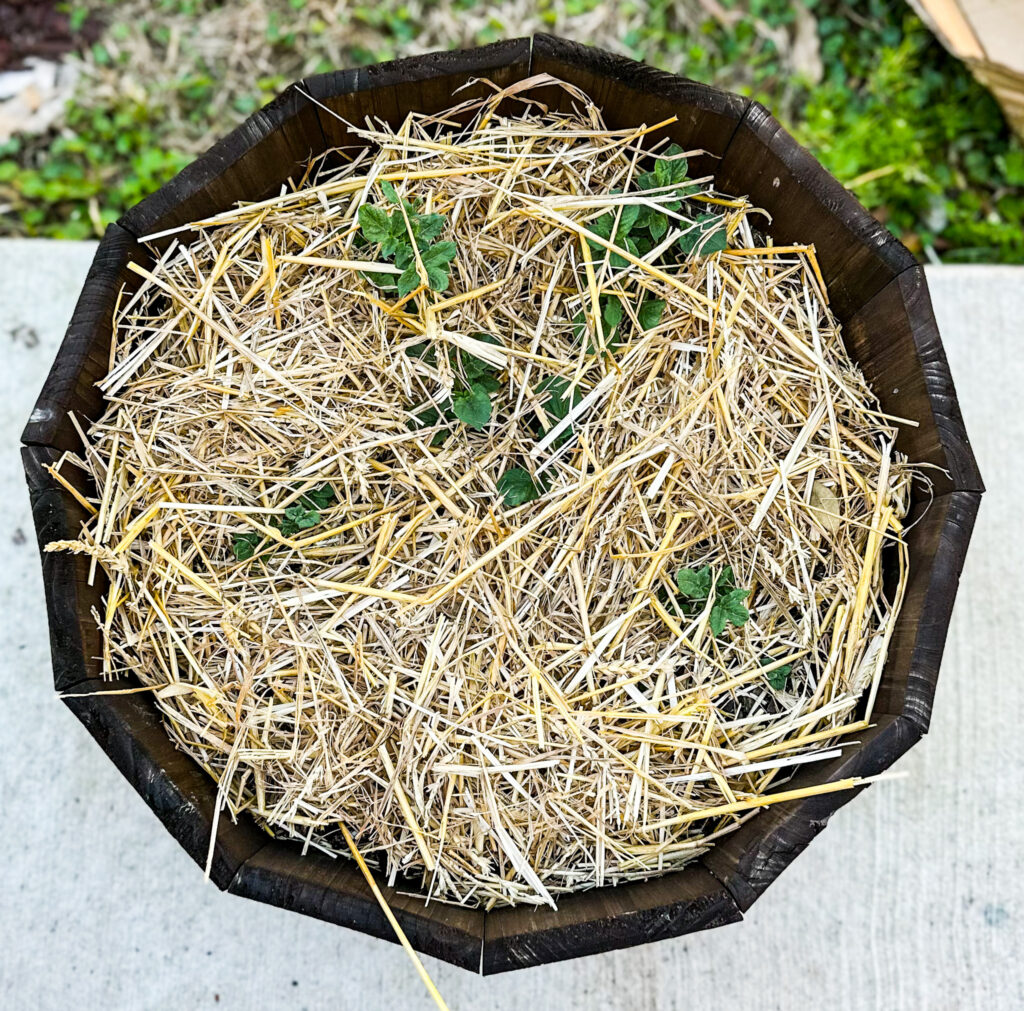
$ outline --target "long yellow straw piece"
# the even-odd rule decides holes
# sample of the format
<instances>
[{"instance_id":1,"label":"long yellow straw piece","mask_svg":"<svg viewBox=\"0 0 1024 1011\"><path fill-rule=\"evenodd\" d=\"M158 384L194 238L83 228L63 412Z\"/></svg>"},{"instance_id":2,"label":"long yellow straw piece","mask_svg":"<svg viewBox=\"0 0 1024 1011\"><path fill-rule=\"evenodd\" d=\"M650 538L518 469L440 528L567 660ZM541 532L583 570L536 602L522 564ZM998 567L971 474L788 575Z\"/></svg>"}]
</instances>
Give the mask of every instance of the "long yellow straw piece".
<instances>
[{"instance_id":1,"label":"long yellow straw piece","mask_svg":"<svg viewBox=\"0 0 1024 1011\"><path fill-rule=\"evenodd\" d=\"M338 823L350 851L378 903L392 927L397 937L438 1008L442 1011L449 1011L448 1007L407 938L381 892L350 834L344 825Z\"/></svg>"}]
</instances>

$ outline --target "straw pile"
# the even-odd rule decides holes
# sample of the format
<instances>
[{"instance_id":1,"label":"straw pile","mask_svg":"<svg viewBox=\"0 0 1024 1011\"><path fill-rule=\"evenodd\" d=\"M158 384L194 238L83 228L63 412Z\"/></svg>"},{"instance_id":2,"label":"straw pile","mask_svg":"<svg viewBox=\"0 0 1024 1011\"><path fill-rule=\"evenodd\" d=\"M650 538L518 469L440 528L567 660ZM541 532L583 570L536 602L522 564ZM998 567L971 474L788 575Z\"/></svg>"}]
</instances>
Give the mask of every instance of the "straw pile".
<instances>
[{"instance_id":1,"label":"straw pile","mask_svg":"<svg viewBox=\"0 0 1024 1011\"><path fill-rule=\"evenodd\" d=\"M894 430L843 347L811 247L772 247L756 230L752 207L686 175L685 155L654 139L665 126L609 131L587 97L547 77L431 118L412 114L398 131L370 122L357 129L367 149L330 154L280 197L226 211L169 246L118 309L104 414L62 464L85 468L99 489L80 540L51 546L89 552L112 581L102 624L106 675L132 674L152 690L174 740L218 781L222 805L329 852L343 852L342 825L391 877L411 873L434 898L470 905L554 902L557 894L676 870L779 794L765 795L803 763L827 759L866 722L849 722L863 692L873 696L907 575L901 525L911 472L891 451ZM574 111L556 114L528 96L568 91ZM880 558L893 545L895 590L883 595Z\"/></svg>"}]
</instances>

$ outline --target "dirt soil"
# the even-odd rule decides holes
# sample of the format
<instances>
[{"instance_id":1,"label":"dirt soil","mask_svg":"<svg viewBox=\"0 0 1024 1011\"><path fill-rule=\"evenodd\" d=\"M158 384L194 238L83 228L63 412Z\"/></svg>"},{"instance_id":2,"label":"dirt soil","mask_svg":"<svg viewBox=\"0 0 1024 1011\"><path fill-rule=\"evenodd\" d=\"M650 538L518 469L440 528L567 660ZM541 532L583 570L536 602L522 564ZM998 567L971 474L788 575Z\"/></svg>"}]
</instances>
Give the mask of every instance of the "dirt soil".
<instances>
[{"instance_id":1,"label":"dirt soil","mask_svg":"<svg viewBox=\"0 0 1024 1011\"><path fill-rule=\"evenodd\" d=\"M68 15L58 10L58 4L50 0L9 0L0 3L0 71L23 68L25 58L36 56L53 60L67 52L95 41L99 36L102 26L98 18L88 17L78 31L72 31Z\"/></svg>"}]
</instances>

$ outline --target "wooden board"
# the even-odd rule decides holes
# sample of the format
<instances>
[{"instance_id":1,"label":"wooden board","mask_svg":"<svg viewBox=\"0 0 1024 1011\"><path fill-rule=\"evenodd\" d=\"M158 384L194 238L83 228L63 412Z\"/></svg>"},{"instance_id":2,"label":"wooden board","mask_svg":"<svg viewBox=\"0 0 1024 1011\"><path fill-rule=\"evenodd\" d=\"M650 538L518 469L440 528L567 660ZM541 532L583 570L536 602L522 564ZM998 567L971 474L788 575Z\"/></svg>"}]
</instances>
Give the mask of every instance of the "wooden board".
<instances>
[{"instance_id":1,"label":"wooden board","mask_svg":"<svg viewBox=\"0 0 1024 1011\"><path fill-rule=\"evenodd\" d=\"M334 859L312 850L303 855L299 844L271 840L239 868L227 889L232 893L312 916L392 942L397 942L395 934L355 863L343 857ZM474 972L479 971L484 934L485 915L482 910L464 909L436 902L429 903L407 892L416 885L405 881L398 887L388 887L382 879L377 880L388 904L411 943L417 950Z\"/></svg>"}]
</instances>

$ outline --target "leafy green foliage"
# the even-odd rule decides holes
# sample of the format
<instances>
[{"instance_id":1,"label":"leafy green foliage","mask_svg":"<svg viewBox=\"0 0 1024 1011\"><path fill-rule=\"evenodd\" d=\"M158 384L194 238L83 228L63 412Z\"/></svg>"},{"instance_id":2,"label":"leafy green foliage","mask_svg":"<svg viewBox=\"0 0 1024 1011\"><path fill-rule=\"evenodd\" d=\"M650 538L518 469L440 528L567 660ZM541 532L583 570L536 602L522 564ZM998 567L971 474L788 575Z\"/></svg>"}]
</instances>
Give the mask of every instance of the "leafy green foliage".
<instances>
[{"instance_id":1,"label":"leafy green foliage","mask_svg":"<svg viewBox=\"0 0 1024 1011\"><path fill-rule=\"evenodd\" d=\"M655 181L658 187L667 187L679 185L685 181L688 167L687 160L682 155L682 149L674 143L667 150L664 155L657 160L654 171Z\"/></svg>"},{"instance_id":2,"label":"leafy green foliage","mask_svg":"<svg viewBox=\"0 0 1024 1011\"><path fill-rule=\"evenodd\" d=\"M461 372L467 381L471 382L475 380L496 380L497 371L495 366L479 357L461 349L455 349L451 357L451 364L453 369ZM492 335L485 333L476 333L471 335L473 339L483 343L499 346L499 341Z\"/></svg>"},{"instance_id":3,"label":"leafy green foliage","mask_svg":"<svg viewBox=\"0 0 1024 1011\"><path fill-rule=\"evenodd\" d=\"M330 484L325 483L303 492L295 502L285 508L283 515L275 515L271 517L270 524L279 530L282 536L290 538L319 524L322 520L322 512L328 509L336 499L335 491ZM266 539L258 532L252 530L234 534L232 538L232 551L237 561L245 561L251 559L257 552Z\"/></svg>"},{"instance_id":4,"label":"leafy green foliage","mask_svg":"<svg viewBox=\"0 0 1024 1011\"><path fill-rule=\"evenodd\" d=\"M238 561L245 561L253 557L259 546L263 540L262 536L256 532L246 532L244 533L237 533L233 536L232 543L232 550L235 556Z\"/></svg>"},{"instance_id":5,"label":"leafy green foliage","mask_svg":"<svg viewBox=\"0 0 1024 1011\"><path fill-rule=\"evenodd\" d=\"M649 0L616 8L613 29L627 51L645 62L758 98L917 253L933 252L945 260L1024 262L1024 150L1009 131L994 100L902 4L888 0L799 0L744 0L741 6L726 4L730 17L708 15L700 5ZM395 58L429 30L421 8L397 0L339 5L293 0L269 0L253 9L257 18L265 11L263 31L254 33L273 72L251 73L252 59L244 55L245 73L231 73L197 38L222 5L214 0L158 0L139 17L137 5L120 10L108 0L74 0L67 9L75 31L97 10L109 25L90 53L102 80L85 73L61 123L43 137L17 137L0 147L0 228L8 233L80 238L94 235L187 164L195 154L273 97L287 83L310 73ZM444 0L450 13L469 27L470 36L448 38L452 45L490 42L520 30L500 11L477 0ZM793 37L797 17L815 19L824 79L813 85L794 71L781 33ZM575 19L596 9L598 0L541 0L535 13L546 29L572 36L579 30ZM669 226L667 215L641 208L626 237L644 255L644 244L661 242ZM636 179L638 189L654 189L660 178L674 181L683 170L665 157ZM135 63L144 52L152 67ZM382 276L393 290L396 277ZM114 86L122 77L132 88Z\"/></svg>"},{"instance_id":6,"label":"leafy green foliage","mask_svg":"<svg viewBox=\"0 0 1024 1011\"><path fill-rule=\"evenodd\" d=\"M501 388L500 369L475 355L457 348L450 348L448 352L450 366L458 377L450 400L446 400L437 407L429 406L414 414L408 425L413 431L435 426L443 420L448 425L458 421L475 430L483 430L490 420L492 413L490 395ZM437 350L424 342L408 348L406 353L432 367L436 365ZM475 333L473 339L496 346L500 343L491 334ZM437 446L444 442L450 432L443 428L434 435L430 445Z\"/></svg>"},{"instance_id":7,"label":"leafy green foliage","mask_svg":"<svg viewBox=\"0 0 1024 1011\"><path fill-rule=\"evenodd\" d=\"M684 254L706 256L725 249L727 236L723 215L711 212L696 213L688 203L687 162L680 147L674 144L655 160L653 170L641 173L636 178L637 193L651 191L650 200L657 198L657 205L620 203L615 210L607 210L587 224L590 231L637 256L646 256L659 244L671 227L682 229L677 245ZM604 328L606 332L606 349L618 344L613 335L622 315L622 306L616 299L605 296L602 300ZM588 242L595 257L607 257L613 269L625 269L630 262L623 256L607 249L591 237ZM656 313L653 323L640 320L643 330L657 324L661 309L655 309L656 301L647 312L649 318ZM655 262L668 267L674 266L671 251L665 250ZM613 319L605 318L609 312L613 313Z\"/></svg>"},{"instance_id":8,"label":"leafy green foliage","mask_svg":"<svg viewBox=\"0 0 1024 1011\"><path fill-rule=\"evenodd\" d=\"M573 387L570 392L570 381L560 376L548 376L535 387L535 392L543 398L542 406L549 417L548 429L553 427L568 416L570 410L578 404L581 398L578 387ZM558 448L574 434L571 423L554 439L552 445Z\"/></svg>"},{"instance_id":9,"label":"leafy green foliage","mask_svg":"<svg viewBox=\"0 0 1024 1011\"><path fill-rule=\"evenodd\" d=\"M308 529L318 524L321 518L319 510L308 508L302 504L296 503L286 508L283 518L279 518L277 524L283 536L290 537L302 530Z\"/></svg>"},{"instance_id":10,"label":"leafy green foliage","mask_svg":"<svg viewBox=\"0 0 1024 1011\"><path fill-rule=\"evenodd\" d=\"M918 253L929 246L948 260L999 260L1024 263L1024 232L1019 225L1024 212L1024 181L1012 171L1023 156L1020 144L1010 136L996 103L960 64L944 53L918 19L908 16L899 21L888 45L868 56L835 44L847 76L834 74L809 96L796 129L798 139L813 148L829 169ZM850 89L850 76L861 76L856 88Z\"/></svg>"},{"instance_id":11,"label":"leafy green foliage","mask_svg":"<svg viewBox=\"0 0 1024 1011\"><path fill-rule=\"evenodd\" d=\"M471 383L468 389L456 391L452 396L452 409L457 418L469 427L478 430L485 428L491 417L491 402L486 387L479 383Z\"/></svg>"},{"instance_id":12,"label":"leafy green foliage","mask_svg":"<svg viewBox=\"0 0 1024 1011\"><path fill-rule=\"evenodd\" d=\"M745 624L749 617L749 611L743 603L744 599L750 594L748 589L734 588L722 593L717 593L709 617L709 625L714 635L718 636L724 631L727 624L738 626Z\"/></svg>"},{"instance_id":13,"label":"leafy green foliage","mask_svg":"<svg viewBox=\"0 0 1024 1011\"><path fill-rule=\"evenodd\" d=\"M505 506L511 508L538 499L545 489L543 480L539 483L535 481L531 474L522 467L514 467L505 471L497 482L497 490L503 498Z\"/></svg>"},{"instance_id":14,"label":"leafy green foliage","mask_svg":"<svg viewBox=\"0 0 1024 1011\"><path fill-rule=\"evenodd\" d=\"M401 199L392 183L384 179L380 185L385 198L399 209L389 213L380 205L364 204L359 208L358 217L362 238L368 243L379 245L381 257L391 259L402 272L397 281L398 298L404 298L421 287L420 269L416 261L418 252L429 289L439 292L447 290L450 280L450 264L457 254L457 245L451 241L436 241L443 228L444 220L441 214L419 214L419 202ZM394 276L372 271L366 275L380 287L389 289L395 287Z\"/></svg>"},{"instance_id":15,"label":"leafy green foliage","mask_svg":"<svg viewBox=\"0 0 1024 1011\"><path fill-rule=\"evenodd\" d=\"M607 357L614 353L623 343L623 323L624 311L622 303L617 296L605 295L600 297L601 318L604 343L603 354ZM658 325L665 308L664 299L646 299L641 303L636 312L641 329L645 331ZM585 311L579 310L572 319L573 330L575 339L579 340L587 329L587 317ZM586 349L587 354L597 354L599 350L596 340L588 337Z\"/></svg>"},{"instance_id":16,"label":"leafy green foliage","mask_svg":"<svg viewBox=\"0 0 1024 1011\"><path fill-rule=\"evenodd\" d=\"M432 428L437 425L443 420L447 425L457 420L449 401L442 403L443 411L432 405L428 406L413 414L408 422L408 426L411 431L417 431L427 428ZM431 439L430 444L433 448L443 444L451 433L449 427L443 427L436 432Z\"/></svg>"},{"instance_id":17,"label":"leafy green foliage","mask_svg":"<svg viewBox=\"0 0 1024 1011\"><path fill-rule=\"evenodd\" d=\"M640 325L643 330L647 330L652 329L658 325L665 308L665 301L658 299L647 299L641 305L637 313L638 320Z\"/></svg>"},{"instance_id":18,"label":"leafy green foliage","mask_svg":"<svg viewBox=\"0 0 1024 1011\"><path fill-rule=\"evenodd\" d=\"M711 565L706 565L699 570L689 569L680 569L676 574L676 583L681 594L688 599L701 602L706 601L711 589Z\"/></svg>"},{"instance_id":19,"label":"leafy green foliage","mask_svg":"<svg viewBox=\"0 0 1024 1011\"><path fill-rule=\"evenodd\" d=\"M433 244L422 251L421 259L430 289L439 293L447 290L450 279L450 263L457 254L457 245L451 241L444 241ZM419 286L420 280L417 266L413 260L400 277L398 283L398 295L403 298Z\"/></svg>"},{"instance_id":20,"label":"leafy green foliage","mask_svg":"<svg viewBox=\"0 0 1024 1011\"><path fill-rule=\"evenodd\" d=\"M694 226L683 232L678 241L679 248L687 255L694 253L707 256L726 248L727 235L722 214L707 212L696 217Z\"/></svg>"},{"instance_id":21,"label":"leafy green foliage","mask_svg":"<svg viewBox=\"0 0 1024 1011\"><path fill-rule=\"evenodd\" d=\"M358 218L363 235L368 241L381 244L383 255L389 255L394 253L392 230L393 219L380 207L370 204L363 204L358 211ZM398 219L404 233L404 222Z\"/></svg>"},{"instance_id":22,"label":"leafy green foliage","mask_svg":"<svg viewBox=\"0 0 1024 1011\"><path fill-rule=\"evenodd\" d=\"M731 566L726 566L712 584L712 570L708 564L699 569L681 569L676 572L675 581L680 595L684 598L682 607L683 613L691 616L702 611L715 590L709 617L709 625L715 637L721 635L727 625L742 626L749 619L749 612L743 602L749 594L749 590L736 587Z\"/></svg>"}]
</instances>

